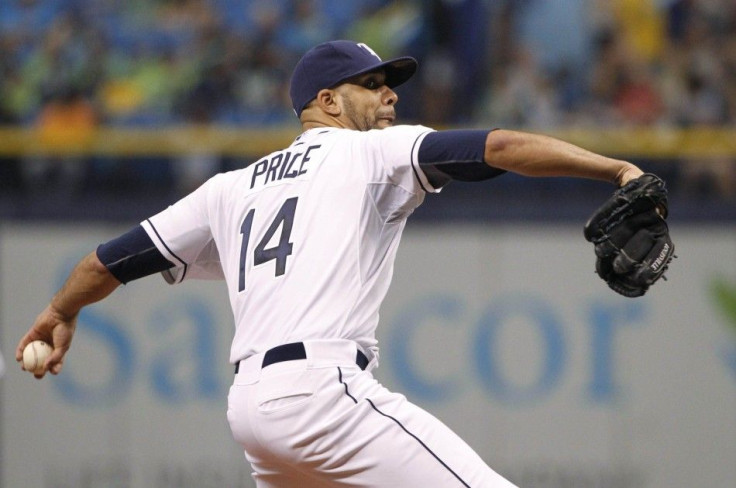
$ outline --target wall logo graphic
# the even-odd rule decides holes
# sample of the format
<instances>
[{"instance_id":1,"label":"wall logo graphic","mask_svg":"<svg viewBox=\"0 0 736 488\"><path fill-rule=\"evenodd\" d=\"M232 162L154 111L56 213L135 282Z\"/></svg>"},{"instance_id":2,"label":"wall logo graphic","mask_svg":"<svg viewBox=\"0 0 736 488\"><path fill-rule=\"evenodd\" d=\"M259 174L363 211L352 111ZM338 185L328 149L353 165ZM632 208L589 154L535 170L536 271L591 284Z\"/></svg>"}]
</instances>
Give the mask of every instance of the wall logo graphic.
<instances>
[{"instance_id":1,"label":"wall logo graphic","mask_svg":"<svg viewBox=\"0 0 736 488\"><path fill-rule=\"evenodd\" d=\"M736 381L736 284L721 277L712 280L709 289L712 298L716 306L724 320L730 334L730 340L721 345L719 352Z\"/></svg>"}]
</instances>

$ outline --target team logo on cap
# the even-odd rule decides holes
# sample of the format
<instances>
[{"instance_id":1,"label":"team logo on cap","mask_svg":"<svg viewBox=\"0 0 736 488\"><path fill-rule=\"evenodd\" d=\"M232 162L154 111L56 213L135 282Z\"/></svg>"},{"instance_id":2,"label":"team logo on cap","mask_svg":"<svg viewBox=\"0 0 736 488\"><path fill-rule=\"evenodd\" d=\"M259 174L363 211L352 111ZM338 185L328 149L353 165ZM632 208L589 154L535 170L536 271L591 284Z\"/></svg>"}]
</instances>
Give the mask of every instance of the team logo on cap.
<instances>
[{"instance_id":1,"label":"team logo on cap","mask_svg":"<svg viewBox=\"0 0 736 488\"><path fill-rule=\"evenodd\" d=\"M358 46L366 51L370 54L377 58L380 61L382 61L380 57L377 53L370 48L370 47L363 43L358 43L357 46Z\"/></svg>"}]
</instances>

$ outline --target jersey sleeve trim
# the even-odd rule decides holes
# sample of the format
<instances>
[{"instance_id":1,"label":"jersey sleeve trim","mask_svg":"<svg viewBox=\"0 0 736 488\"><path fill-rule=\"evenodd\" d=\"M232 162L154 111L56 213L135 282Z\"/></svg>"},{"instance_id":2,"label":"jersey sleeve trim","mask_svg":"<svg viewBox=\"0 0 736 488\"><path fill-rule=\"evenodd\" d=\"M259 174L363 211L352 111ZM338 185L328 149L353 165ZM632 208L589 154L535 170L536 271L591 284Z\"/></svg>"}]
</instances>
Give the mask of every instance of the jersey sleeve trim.
<instances>
[{"instance_id":1,"label":"jersey sleeve trim","mask_svg":"<svg viewBox=\"0 0 736 488\"><path fill-rule=\"evenodd\" d=\"M97 256L109 271L123 284L170 268L174 265L158 250L145 230L139 225L122 235L99 246L96 251Z\"/></svg>"},{"instance_id":2,"label":"jersey sleeve trim","mask_svg":"<svg viewBox=\"0 0 736 488\"><path fill-rule=\"evenodd\" d=\"M485 144L489 130L461 129L432 132L424 138L417 157L419 164L428 176L435 182L446 182L450 179L460 181L480 181L492 178L504 173L506 171L486 165L484 158Z\"/></svg>"},{"instance_id":3,"label":"jersey sleeve trim","mask_svg":"<svg viewBox=\"0 0 736 488\"><path fill-rule=\"evenodd\" d=\"M435 193L439 192L441 188L437 188L432 184L422 168L419 158L419 153L422 141L424 140L427 135L433 132L432 130L428 130L417 137L414 142L411 152L411 167L423 191L427 193Z\"/></svg>"},{"instance_id":4,"label":"jersey sleeve trim","mask_svg":"<svg viewBox=\"0 0 736 488\"><path fill-rule=\"evenodd\" d=\"M188 264L171 250L161 236L149 218L140 224L146 231L160 252L170 261L176 265L175 267L180 269L180 271L174 272L170 269L162 271L162 275L167 282L171 284L179 283L183 281L188 269Z\"/></svg>"}]
</instances>

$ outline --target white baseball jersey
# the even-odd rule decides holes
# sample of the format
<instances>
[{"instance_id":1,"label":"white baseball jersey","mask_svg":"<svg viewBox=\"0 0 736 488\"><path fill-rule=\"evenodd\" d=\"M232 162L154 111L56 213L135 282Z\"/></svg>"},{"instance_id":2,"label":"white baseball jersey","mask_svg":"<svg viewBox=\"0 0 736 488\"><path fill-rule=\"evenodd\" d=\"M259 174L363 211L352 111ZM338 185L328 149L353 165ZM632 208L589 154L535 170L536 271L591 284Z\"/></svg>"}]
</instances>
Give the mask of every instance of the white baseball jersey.
<instances>
[{"instance_id":1,"label":"white baseball jersey","mask_svg":"<svg viewBox=\"0 0 736 488\"><path fill-rule=\"evenodd\" d=\"M235 321L235 333L230 355L232 363L277 345L310 339L350 338L366 350L375 349L379 308L390 284L396 252L406 219L423 200L426 192L437 192L416 161L421 139L432 130L422 126L399 126L365 132L334 128L319 128L306 131L287 148L268 155L244 169L216 175L190 195L141 224L159 250L176 267L164 273L175 284L189 278L225 278Z\"/></svg>"}]
</instances>

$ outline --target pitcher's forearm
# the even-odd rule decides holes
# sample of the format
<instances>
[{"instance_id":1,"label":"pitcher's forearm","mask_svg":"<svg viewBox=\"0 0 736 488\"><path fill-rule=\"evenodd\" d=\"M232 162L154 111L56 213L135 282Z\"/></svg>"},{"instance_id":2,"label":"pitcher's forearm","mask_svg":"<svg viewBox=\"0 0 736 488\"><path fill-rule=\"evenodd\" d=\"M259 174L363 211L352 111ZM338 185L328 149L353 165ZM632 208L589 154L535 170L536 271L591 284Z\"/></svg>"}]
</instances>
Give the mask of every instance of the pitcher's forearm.
<instances>
[{"instance_id":1,"label":"pitcher's forearm","mask_svg":"<svg viewBox=\"0 0 736 488\"><path fill-rule=\"evenodd\" d=\"M505 130L497 130L489 133L486 141L485 160L488 165L526 176L559 176L576 177L606 181L622 186L643 173L637 166L626 161L610 158L594 153L572 144L548 136Z\"/></svg>"},{"instance_id":2,"label":"pitcher's forearm","mask_svg":"<svg viewBox=\"0 0 736 488\"><path fill-rule=\"evenodd\" d=\"M52 311L67 319L76 316L84 306L100 301L109 295L121 284L99 260L94 251L82 259L75 267L67 280L51 301L50 306Z\"/></svg>"}]
</instances>

